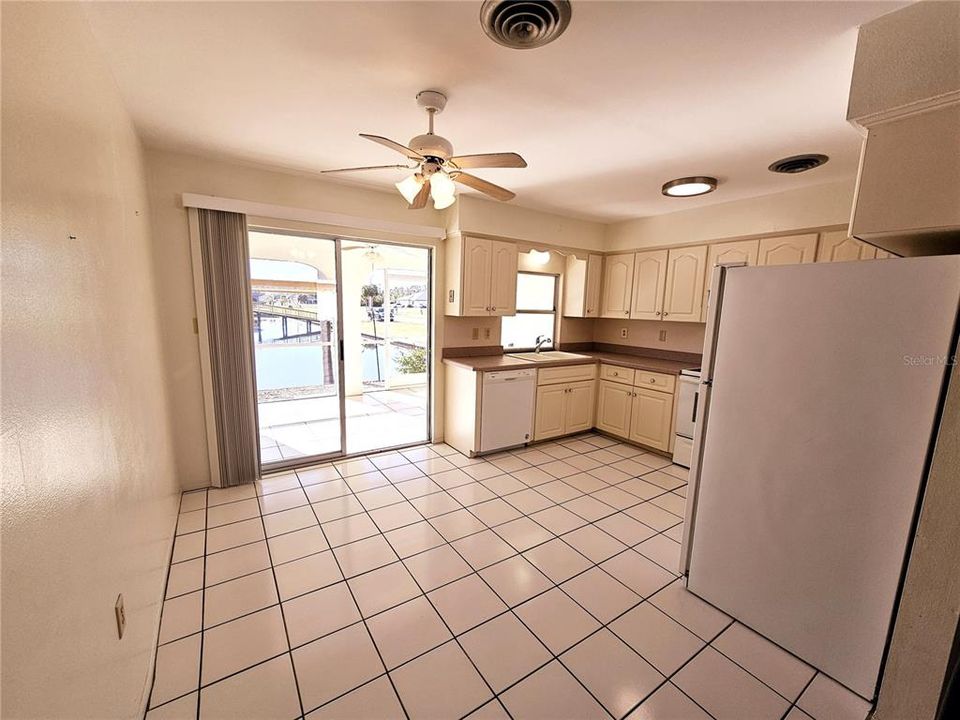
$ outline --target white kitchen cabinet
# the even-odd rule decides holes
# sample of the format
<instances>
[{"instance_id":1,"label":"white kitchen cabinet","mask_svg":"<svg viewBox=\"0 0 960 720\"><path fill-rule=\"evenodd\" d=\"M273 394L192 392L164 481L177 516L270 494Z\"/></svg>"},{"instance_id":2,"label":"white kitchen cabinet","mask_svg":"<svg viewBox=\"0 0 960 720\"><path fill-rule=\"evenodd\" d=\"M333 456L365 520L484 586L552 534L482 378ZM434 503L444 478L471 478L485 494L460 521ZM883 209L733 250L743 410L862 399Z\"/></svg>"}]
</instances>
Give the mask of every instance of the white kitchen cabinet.
<instances>
[{"instance_id":1,"label":"white kitchen cabinet","mask_svg":"<svg viewBox=\"0 0 960 720\"><path fill-rule=\"evenodd\" d=\"M809 263L814 262L816 258L817 242L818 236L815 232L800 235L764 238L759 239L759 251L757 264L761 266L787 265Z\"/></svg>"},{"instance_id":2,"label":"white kitchen cabinet","mask_svg":"<svg viewBox=\"0 0 960 720\"><path fill-rule=\"evenodd\" d=\"M602 288L601 317L625 319L629 318L632 295L634 263L634 253L605 256L604 264Z\"/></svg>"},{"instance_id":3,"label":"white kitchen cabinet","mask_svg":"<svg viewBox=\"0 0 960 720\"><path fill-rule=\"evenodd\" d=\"M816 259L817 262L836 262L875 259L877 249L873 246L848 236L845 230L821 233Z\"/></svg>"},{"instance_id":4,"label":"white kitchen cabinet","mask_svg":"<svg viewBox=\"0 0 960 720\"><path fill-rule=\"evenodd\" d=\"M534 433L534 440L541 440L588 430L594 426L594 403L595 381L590 380L580 382L538 386L537 393Z\"/></svg>"},{"instance_id":5,"label":"white kitchen cabinet","mask_svg":"<svg viewBox=\"0 0 960 720\"><path fill-rule=\"evenodd\" d=\"M569 255L566 260L563 282L563 315L567 317L579 317L583 318L598 317L600 313L600 292L603 267L603 256L590 253L584 260L573 255Z\"/></svg>"},{"instance_id":6,"label":"white kitchen cabinet","mask_svg":"<svg viewBox=\"0 0 960 720\"><path fill-rule=\"evenodd\" d=\"M632 387L616 381L600 380L598 384L598 395L596 415L596 427L601 430L620 437L625 438L629 436L630 420L632 409L632 395L634 391Z\"/></svg>"},{"instance_id":7,"label":"white kitchen cabinet","mask_svg":"<svg viewBox=\"0 0 960 720\"><path fill-rule=\"evenodd\" d=\"M632 406L629 437L632 441L664 451L668 450L672 433L674 394L638 387L633 389Z\"/></svg>"},{"instance_id":8,"label":"white kitchen cabinet","mask_svg":"<svg viewBox=\"0 0 960 720\"><path fill-rule=\"evenodd\" d=\"M632 288L632 301L630 309L630 319L659 320L663 311L664 293L666 284L668 261L668 250L657 250L655 251L639 252L635 254Z\"/></svg>"},{"instance_id":9,"label":"white kitchen cabinet","mask_svg":"<svg viewBox=\"0 0 960 720\"><path fill-rule=\"evenodd\" d=\"M700 320L702 322L706 322L707 308L709 301L714 266L746 263L749 267L757 264L759 248L759 240L745 240L714 244L708 247L705 280L705 287Z\"/></svg>"},{"instance_id":10,"label":"white kitchen cabinet","mask_svg":"<svg viewBox=\"0 0 960 720\"><path fill-rule=\"evenodd\" d=\"M514 243L470 236L462 237L448 238L446 252L446 314L457 316L498 316L515 314L518 261L518 251Z\"/></svg>"},{"instance_id":11,"label":"white kitchen cabinet","mask_svg":"<svg viewBox=\"0 0 960 720\"><path fill-rule=\"evenodd\" d=\"M568 434L586 431L594 427L595 393L595 381L591 380L569 385L564 410L564 434Z\"/></svg>"},{"instance_id":12,"label":"white kitchen cabinet","mask_svg":"<svg viewBox=\"0 0 960 720\"><path fill-rule=\"evenodd\" d=\"M564 435L564 408L566 404L568 385L549 385L537 387L534 435L534 440L541 440L558 436Z\"/></svg>"},{"instance_id":13,"label":"white kitchen cabinet","mask_svg":"<svg viewBox=\"0 0 960 720\"><path fill-rule=\"evenodd\" d=\"M514 243L495 241L491 241L492 247L491 254L492 258L491 267L492 275L490 283L490 314L499 316L516 314L516 303L518 268L518 249Z\"/></svg>"},{"instance_id":14,"label":"white kitchen cabinet","mask_svg":"<svg viewBox=\"0 0 960 720\"><path fill-rule=\"evenodd\" d=\"M670 249L668 253L668 261L662 318L669 321L680 322L700 322L703 298L706 266L707 246L696 246L683 248Z\"/></svg>"},{"instance_id":15,"label":"white kitchen cabinet","mask_svg":"<svg viewBox=\"0 0 960 720\"><path fill-rule=\"evenodd\" d=\"M582 364L542 369L538 371L538 382L534 429L534 440L540 440L590 429L594 425L596 364Z\"/></svg>"}]
</instances>

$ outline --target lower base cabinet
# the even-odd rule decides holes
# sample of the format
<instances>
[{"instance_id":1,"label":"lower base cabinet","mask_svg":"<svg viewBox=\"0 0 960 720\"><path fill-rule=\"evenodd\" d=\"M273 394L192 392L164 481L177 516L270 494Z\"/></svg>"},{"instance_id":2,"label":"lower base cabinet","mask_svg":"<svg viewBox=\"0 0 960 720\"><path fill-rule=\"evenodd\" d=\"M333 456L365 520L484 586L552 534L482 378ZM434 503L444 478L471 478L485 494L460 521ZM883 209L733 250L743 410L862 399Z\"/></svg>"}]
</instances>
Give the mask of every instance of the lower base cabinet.
<instances>
[{"instance_id":1,"label":"lower base cabinet","mask_svg":"<svg viewBox=\"0 0 960 720\"><path fill-rule=\"evenodd\" d=\"M605 432L658 450L669 451L672 437L674 393L663 390L655 390L607 380L599 380L596 427Z\"/></svg>"},{"instance_id":2,"label":"lower base cabinet","mask_svg":"<svg viewBox=\"0 0 960 720\"><path fill-rule=\"evenodd\" d=\"M636 388L633 393L633 399L630 425L629 440L665 451L669 448L672 427L673 395L644 388Z\"/></svg>"},{"instance_id":3,"label":"lower base cabinet","mask_svg":"<svg viewBox=\"0 0 960 720\"><path fill-rule=\"evenodd\" d=\"M608 433L624 438L629 437L631 417L633 387L618 383L600 380L599 384L597 410L596 427Z\"/></svg>"},{"instance_id":4,"label":"lower base cabinet","mask_svg":"<svg viewBox=\"0 0 960 720\"><path fill-rule=\"evenodd\" d=\"M542 384L537 387L536 410L534 432L534 441L590 430L594 425L595 380L591 380L552 384Z\"/></svg>"}]
</instances>

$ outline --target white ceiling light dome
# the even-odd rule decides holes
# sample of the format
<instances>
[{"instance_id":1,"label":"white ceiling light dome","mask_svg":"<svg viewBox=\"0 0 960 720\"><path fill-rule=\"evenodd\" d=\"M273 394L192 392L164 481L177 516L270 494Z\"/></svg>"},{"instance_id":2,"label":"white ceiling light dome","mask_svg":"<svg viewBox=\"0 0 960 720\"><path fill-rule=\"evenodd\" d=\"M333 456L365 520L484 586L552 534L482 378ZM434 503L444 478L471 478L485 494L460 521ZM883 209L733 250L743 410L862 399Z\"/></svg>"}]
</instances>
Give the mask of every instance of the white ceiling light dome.
<instances>
[{"instance_id":1,"label":"white ceiling light dome","mask_svg":"<svg viewBox=\"0 0 960 720\"><path fill-rule=\"evenodd\" d=\"M712 192L716 189L718 182L716 178L707 176L690 176L669 181L662 186L662 194L671 197L690 197L702 195Z\"/></svg>"}]
</instances>

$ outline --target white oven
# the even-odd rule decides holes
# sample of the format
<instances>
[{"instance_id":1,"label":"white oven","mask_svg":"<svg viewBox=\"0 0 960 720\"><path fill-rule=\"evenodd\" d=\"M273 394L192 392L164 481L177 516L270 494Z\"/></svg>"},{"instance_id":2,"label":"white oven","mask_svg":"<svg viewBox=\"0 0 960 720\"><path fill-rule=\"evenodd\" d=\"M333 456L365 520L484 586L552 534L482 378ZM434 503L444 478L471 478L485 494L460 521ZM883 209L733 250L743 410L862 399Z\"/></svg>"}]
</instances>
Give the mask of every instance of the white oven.
<instances>
[{"instance_id":1,"label":"white oven","mask_svg":"<svg viewBox=\"0 0 960 720\"><path fill-rule=\"evenodd\" d=\"M698 390L700 379L700 369L682 370L679 379L679 383L674 447L673 462L685 467L690 467L694 431L698 407Z\"/></svg>"}]
</instances>

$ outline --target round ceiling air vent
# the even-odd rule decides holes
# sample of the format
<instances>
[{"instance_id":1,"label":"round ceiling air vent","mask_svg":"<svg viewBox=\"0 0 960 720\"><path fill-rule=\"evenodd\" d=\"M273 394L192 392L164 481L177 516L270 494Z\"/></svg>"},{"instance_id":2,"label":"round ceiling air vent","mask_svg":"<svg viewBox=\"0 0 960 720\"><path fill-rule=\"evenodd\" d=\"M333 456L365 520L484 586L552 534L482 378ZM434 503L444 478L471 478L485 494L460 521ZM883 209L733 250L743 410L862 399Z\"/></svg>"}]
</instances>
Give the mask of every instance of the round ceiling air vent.
<instances>
[{"instance_id":1,"label":"round ceiling air vent","mask_svg":"<svg viewBox=\"0 0 960 720\"><path fill-rule=\"evenodd\" d=\"M802 154L781 159L771 164L768 168L771 172L789 174L794 174L804 172L820 166L824 164L829 160L828 156L821 154Z\"/></svg>"},{"instance_id":2,"label":"round ceiling air vent","mask_svg":"<svg viewBox=\"0 0 960 720\"><path fill-rule=\"evenodd\" d=\"M569 0L485 0L482 5L480 15L481 26L489 37L503 46L515 49L530 49L540 47L558 38L568 26L571 15L571 6Z\"/></svg>"}]
</instances>

